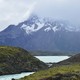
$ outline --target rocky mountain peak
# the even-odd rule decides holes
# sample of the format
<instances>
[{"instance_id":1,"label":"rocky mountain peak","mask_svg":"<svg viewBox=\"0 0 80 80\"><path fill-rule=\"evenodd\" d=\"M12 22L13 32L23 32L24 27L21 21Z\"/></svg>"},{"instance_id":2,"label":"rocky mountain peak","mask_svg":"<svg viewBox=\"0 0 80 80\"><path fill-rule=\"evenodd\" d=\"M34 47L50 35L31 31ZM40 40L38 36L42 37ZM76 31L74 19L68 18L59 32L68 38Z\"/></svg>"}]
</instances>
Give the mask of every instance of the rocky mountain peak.
<instances>
[{"instance_id":1,"label":"rocky mountain peak","mask_svg":"<svg viewBox=\"0 0 80 80\"><path fill-rule=\"evenodd\" d=\"M12 26L14 25L9 26L8 28L1 32L0 33L0 44L3 45L17 46L21 47L25 49L32 50L38 50L47 51L45 50L52 51L80 51L80 29L76 27L65 21L59 20L55 20L47 18L39 18L39 17L35 15L36 16L29 16L31 17L27 20L23 22L18 24L17 26Z\"/></svg>"},{"instance_id":2,"label":"rocky mountain peak","mask_svg":"<svg viewBox=\"0 0 80 80\"><path fill-rule=\"evenodd\" d=\"M65 21L58 20L54 20L49 18L39 18L39 17L35 15L31 15L33 16L30 16L30 18L22 23L21 22L22 26L20 28L24 30L27 34L33 34L31 33L36 32L42 29L44 32L47 32L52 30L53 32L60 31L65 31L69 32L67 31L71 32L69 31L73 32L80 31L80 29L74 26L69 23L68 23Z\"/></svg>"}]
</instances>

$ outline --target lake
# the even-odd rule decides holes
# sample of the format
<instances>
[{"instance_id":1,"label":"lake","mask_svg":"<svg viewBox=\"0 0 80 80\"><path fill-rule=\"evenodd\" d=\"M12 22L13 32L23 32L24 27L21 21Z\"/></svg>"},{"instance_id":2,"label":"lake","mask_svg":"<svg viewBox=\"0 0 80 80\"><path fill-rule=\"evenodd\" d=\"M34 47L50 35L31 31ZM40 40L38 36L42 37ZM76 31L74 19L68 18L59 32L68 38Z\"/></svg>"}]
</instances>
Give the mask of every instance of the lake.
<instances>
[{"instance_id":1,"label":"lake","mask_svg":"<svg viewBox=\"0 0 80 80\"><path fill-rule=\"evenodd\" d=\"M34 56L37 58L46 63L51 63L49 62L54 63L70 58L68 56ZM0 80L11 80L13 78L17 79L21 78L25 76L27 76L31 74L33 74L33 72L24 72L26 73L22 72L24 73L18 74L6 75L0 76Z\"/></svg>"},{"instance_id":2,"label":"lake","mask_svg":"<svg viewBox=\"0 0 80 80\"><path fill-rule=\"evenodd\" d=\"M57 63L58 62L69 58L69 56L34 56L37 58L46 63L51 63L49 62L53 63Z\"/></svg>"}]
</instances>

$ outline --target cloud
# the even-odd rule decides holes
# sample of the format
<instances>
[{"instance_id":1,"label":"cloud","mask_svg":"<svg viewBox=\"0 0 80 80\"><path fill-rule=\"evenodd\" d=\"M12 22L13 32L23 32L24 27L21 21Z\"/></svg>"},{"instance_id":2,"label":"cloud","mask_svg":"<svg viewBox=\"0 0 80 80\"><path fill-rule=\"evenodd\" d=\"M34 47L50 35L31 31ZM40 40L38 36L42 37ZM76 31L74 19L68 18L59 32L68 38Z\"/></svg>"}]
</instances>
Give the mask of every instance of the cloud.
<instances>
[{"instance_id":1,"label":"cloud","mask_svg":"<svg viewBox=\"0 0 80 80\"><path fill-rule=\"evenodd\" d=\"M35 14L36 12L39 16L44 17L50 17L56 19L66 20L70 22L72 24L78 26L80 25L80 21L79 23L80 19L79 17L80 15L80 0L39 0L39 2L35 10Z\"/></svg>"},{"instance_id":2,"label":"cloud","mask_svg":"<svg viewBox=\"0 0 80 80\"><path fill-rule=\"evenodd\" d=\"M33 12L42 17L50 17L56 19L61 19L70 21L71 23L76 25L80 25L80 21L79 23L80 19L79 17L80 15L80 0L0 0L0 30L2 30L8 26L8 25L13 24L17 24L22 21L26 20L31 14Z\"/></svg>"},{"instance_id":3,"label":"cloud","mask_svg":"<svg viewBox=\"0 0 80 80\"><path fill-rule=\"evenodd\" d=\"M26 20L30 15L33 11L37 3L36 1L32 1L20 0L6 0L8 1L4 0L0 0L0 31L6 28L7 26L11 24L15 24L15 25L22 21Z\"/></svg>"},{"instance_id":4,"label":"cloud","mask_svg":"<svg viewBox=\"0 0 80 80\"><path fill-rule=\"evenodd\" d=\"M26 13L23 15L23 19L25 19L25 20L29 18L30 16L34 11L35 7L37 3L38 2L33 2L35 3L30 4L28 9Z\"/></svg>"}]
</instances>

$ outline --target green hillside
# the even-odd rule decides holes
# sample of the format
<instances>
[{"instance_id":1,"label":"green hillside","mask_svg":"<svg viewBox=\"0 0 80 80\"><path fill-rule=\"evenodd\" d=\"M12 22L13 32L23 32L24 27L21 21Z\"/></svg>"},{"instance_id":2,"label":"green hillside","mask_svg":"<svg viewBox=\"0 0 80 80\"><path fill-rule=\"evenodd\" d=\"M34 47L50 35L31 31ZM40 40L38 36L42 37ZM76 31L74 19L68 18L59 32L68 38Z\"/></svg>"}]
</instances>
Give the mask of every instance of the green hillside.
<instances>
[{"instance_id":1,"label":"green hillside","mask_svg":"<svg viewBox=\"0 0 80 80\"><path fill-rule=\"evenodd\" d=\"M51 68L47 70L37 72L27 77L21 78L23 79L17 79L20 80L80 80L80 64L75 64L71 65L61 66Z\"/></svg>"},{"instance_id":2,"label":"green hillside","mask_svg":"<svg viewBox=\"0 0 80 80\"><path fill-rule=\"evenodd\" d=\"M0 46L0 75L9 74L18 73L22 72L35 71L47 68L47 65L38 59L29 54L29 52L23 49L14 47L4 46Z\"/></svg>"},{"instance_id":3,"label":"green hillside","mask_svg":"<svg viewBox=\"0 0 80 80\"><path fill-rule=\"evenodd\" d=\"M54 63L51 67L50 69L37 72L29 76L25 77L21 79L17 79L20 80L80 80L80 54L76 54L78 55L75 55L71 57L68 59L62 61L58 63Z\"/></svg>"}]
</instances>

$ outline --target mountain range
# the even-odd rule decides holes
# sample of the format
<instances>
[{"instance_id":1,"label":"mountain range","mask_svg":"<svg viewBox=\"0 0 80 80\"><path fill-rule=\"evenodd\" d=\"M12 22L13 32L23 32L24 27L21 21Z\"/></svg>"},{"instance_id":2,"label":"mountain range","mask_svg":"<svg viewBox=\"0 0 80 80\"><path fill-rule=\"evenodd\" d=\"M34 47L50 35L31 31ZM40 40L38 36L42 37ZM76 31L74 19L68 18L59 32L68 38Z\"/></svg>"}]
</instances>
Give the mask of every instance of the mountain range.
<instances>
[{"instance_id":1,"label":"mountain range","mask_svg":"<svg viewBox=\"0 0 80 80\"><path fill-rule=\"evenodd\" d=\"M69 22L61 20L56 20L48 18L39 18L39 17L35 15L31 15L33 16L30 16L30 18L26 20L25 21L20 23L17 25L10 25L4 30L0 32L0 45L14 46L23 48L27 50L36 51L36 50L43 51L57 51L70 52L74 51L75 52L79 52L80 50L80 28L77 27L70 24Z\"/></svg>"}]
</instances>

